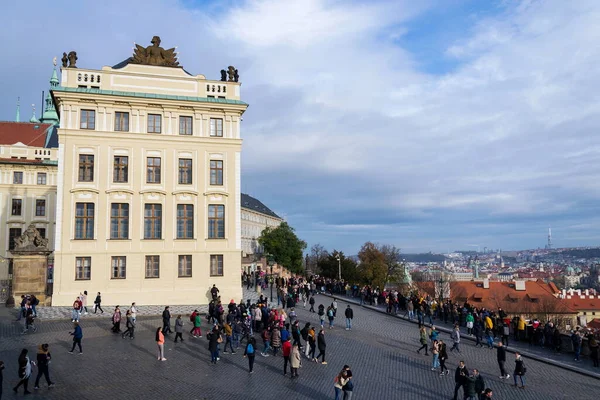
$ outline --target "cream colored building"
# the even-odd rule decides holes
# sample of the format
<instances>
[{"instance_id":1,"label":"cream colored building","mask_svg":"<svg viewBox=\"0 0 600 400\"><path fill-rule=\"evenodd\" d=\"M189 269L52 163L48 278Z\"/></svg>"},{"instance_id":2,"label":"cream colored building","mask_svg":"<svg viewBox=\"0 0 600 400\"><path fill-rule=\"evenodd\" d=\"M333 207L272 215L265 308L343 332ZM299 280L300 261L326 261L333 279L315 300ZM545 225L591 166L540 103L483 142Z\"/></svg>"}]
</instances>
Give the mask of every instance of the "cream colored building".
<instances>
[{"instance_id":1,"label":"cream colored building","mask_svg":"<svg viewBox=\"0 0 600 400\"><path fill-rule=\"evenodd\" d=\"M240 119L248 105L240 100L240 84L236 81L210 81L203 75L190 75L183 68L135 64L127 60L113 67L104 67L99 70L80 68L62 68L61 85L51 91L60 116L58 163L58 195L53 305L70 305L81 291L87 290L91 297L101 291L105 304L206 304L210 297L209 290L215 283L224 298L241 298L240 270L241 264L240 161L241 148Z\"/></svg>"},{"instance_id":2,"label":"cream colored building","mask_svg":"<svg viewBox=\"0 0 600 400\"><path fill-rule=\"evenodd\" d=\"M280 225L284 220L257 199L249 195L241 193L241 218L242 222L241 231L243 256L246 257L256 254L263 254L262 248L258 242L258 239L265 228L270 227L274 228Z\"/></svg>"}]
</instances>

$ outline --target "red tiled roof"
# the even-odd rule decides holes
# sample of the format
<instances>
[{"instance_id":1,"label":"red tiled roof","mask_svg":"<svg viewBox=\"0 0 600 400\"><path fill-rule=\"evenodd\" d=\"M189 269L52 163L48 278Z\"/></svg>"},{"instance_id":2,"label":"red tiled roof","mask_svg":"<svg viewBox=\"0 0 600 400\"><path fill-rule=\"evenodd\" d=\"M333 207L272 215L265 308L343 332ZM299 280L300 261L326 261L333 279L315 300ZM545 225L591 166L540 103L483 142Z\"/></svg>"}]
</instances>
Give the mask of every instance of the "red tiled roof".
<instances>
[{"instance_id":1,"label":"red tiled roof","mask_svg":"<svg viewBox=\"0 0 600 400\"><path fill-rule=\"evenodd\" d=\"M587 327L589 328L600 329L600 319L596 318L587 323L586 326Z\"/></svg>"},{"instance_id":2,"label":"red tiled roof","mask_svg":"<svg viewBox=\"0 0 600 400\"><path fill-rule=\"evenodd\" d=\"M593 299L588 298L582 299L578 296L574 296L570 299L565 298L561 300L568 306L573 309L580 311L581 310L595 310L600 311L600 298L597 296Z\"/></svg>"},{"instance_id":3,"label":"red tiled roof","mask_svg":"<svg viewBox=\"0 0 600 400\"><path fill-rule=\"evenodd\" d=\"M52 124L21 122L10 122L2 121L0 124L0 144L7 145L12 145L20 142L28 146L39 147L44 147L46 140L46 133L49 128L52 127Z\"/></svg>"},{"instance_id":4,"label":"red tiled roof","mask_svg":"<svg viewBox=\"0 0 600 400\"><path fill-rule=\"evenodd\" d=\"M575 309L554 296L552 287L542 281L525 281L525 290L517 291L514 282L505 282L493 281L489 282L489 289L483 288L483 281L456 281L450 282L450 295L452 300L462 302L466 301L476 307L496 310L500 307L508 313L558 313L576 313ZM435 297L435 282L415 282L416 286L422 291Z\"/></svg>"}]
</instances>

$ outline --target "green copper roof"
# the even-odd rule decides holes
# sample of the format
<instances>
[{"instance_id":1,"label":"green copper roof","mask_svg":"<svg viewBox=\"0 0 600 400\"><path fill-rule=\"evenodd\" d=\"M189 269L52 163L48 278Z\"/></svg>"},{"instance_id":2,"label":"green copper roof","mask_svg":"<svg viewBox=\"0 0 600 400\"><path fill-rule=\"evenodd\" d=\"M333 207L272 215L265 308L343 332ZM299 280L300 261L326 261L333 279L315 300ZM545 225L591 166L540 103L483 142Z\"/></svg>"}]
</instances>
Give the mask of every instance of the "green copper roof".
<instances>
[{"instance_id":1,"label":"green copper roof","mask_svg":"<svg viewBox=\"0 0 600 400\"><path fill-rule=\"evenodd\" d=\"M53 69L53 73L52 76L50 80L50 86L53 88L58 87L59 83L56 67Z\"/></svg>"},{"instance_id":2,"label":"green copper roof","mask_svg":"<svg viewBox=\"0 0 600 400\"><path fill-rule=\"evenodd\" d=\"M32 116L29 121L31 123L38 123L40 122L37 118L35 114L35 108L33 108Z\"/></svg>"},{"instance_id":3,"label":"green copper roof","mask_svg":"<svg viewBox=\"0 0 600 400\"><path fill-rule=\"evenodd\" d=\"M20 98L17 103L16 113L15 122L20 122Z\"/></svg>"},{"instance_id":4,"label":"green copper roof","mask_svg":"<svg viewBox=\"0 0 600 400\"><path fill-rule=\"evenodd\" d=\"M109 95L127 97L133 97L163 100L172 100L187 101L209 103L229 104L236 105L249 105L241 100L235 100L216 98L212 98L188 96L167 95L138 92L127 92L110 90L106 90L86 88L76 88L59 86L51 90L54 92L64 92L79 93L94 94Z\"/></svg>"}]
</instances>

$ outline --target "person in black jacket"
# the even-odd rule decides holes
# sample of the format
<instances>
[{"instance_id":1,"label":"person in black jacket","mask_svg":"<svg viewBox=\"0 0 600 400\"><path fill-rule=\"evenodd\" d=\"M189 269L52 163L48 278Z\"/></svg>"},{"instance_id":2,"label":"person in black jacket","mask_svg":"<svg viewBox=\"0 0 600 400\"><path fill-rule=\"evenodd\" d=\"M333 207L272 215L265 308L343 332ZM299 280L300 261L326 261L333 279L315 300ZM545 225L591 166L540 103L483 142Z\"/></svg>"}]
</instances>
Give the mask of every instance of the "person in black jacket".
<instances>
[{"instance_id":1,"label":"person in black jacket","mask_svg":"<svg viewBox=\"0 0 600 400\"><path fill-rule=\"evenodd\" d=\"M165 334L172 333L170 326L171 312L170 314L169 306L166 306L162 314L163 324L162 332Z\"/></svg>"},{"instance_id":2,"label":"person in black jacket","mask_svg":"<svg viewBox=\"0 0 600 400\"><path fill-rule=\"evenodd\" d=\"M103 310L101 307L101 294L102 293L98 292L96 297L94 301L94 313L97 313L98 308L103 314Z\"/></svg>"},{"instance_id":3,"label":"person in black jacket","mask_svg":"<svg viewBox=\"0 0 600 400\"><path fill-rule=\"evenodd\" d=\"M324 336L324 330L322 327L318 335L317 342L317 346L319 350L319 353L315 359L316 363L321 356L322 354L322 360L321 364L325 365L328 363L325 361L326 345L326 344Z\"/></svg>"},{"instance_id":4,"label":"person in black jacket","mask_svg":"<svg viewBox=\"0 0 600 400\"><path fill-rule=\"evenodd\" d=\"M474 377L474 388L477 395L477 399L479 399L483 398L484 393L485 389L485 382L483 378L477 369L475 369L474 368L472 377Z\"/></svg>"},{"instance_id":5,"label":"person in black jacket","mask_svg":"<svg viewBox=\"0 0 600 400\"><path fill-rule=\"evenodd\" d=\"M506 373L505 369L504 364L506 360L506 350L502 342L500 342L502 341L498 342L497 351L497 359L501 374L500 379L506 379L510 377L510 375Z\"/></svg>"},{"instance_id":6,"label":"person in black jacket","mask_svg":"<svg viewBox=\"0 0 600 400\"><path fill-rule=\"evenodd\" d=\"M525 387L525 377L526 369L523 361L519 352L515 352L515 359L514 382L514 387L518 387L517 381L517 377L520 377L521 384L521 388L524 389Z\"/></svg>"},{"instance_id":7,"label":"person in black jacket","mask_svg":"<svg viewBox=\"0 0 600 400\"><path fill-rule=\"evenodd\" d=\"M49 388L53 387L54 383L50 380L49 375L49 363L51 359L51 356L49 352L49 344L43 344L39 346L37 356L37 362L38 372L35 383L34 389L39 389L39 382L43 374L47 382Z\"/></svg>"},{"instance_id":8,"label":"person in black jacket","mask_svg":"<svg viewBox=\"0 0 600 400\"><path fill-rule=\"evenodd\" d=\"M346 325L346 330L351 330L352 328L353 311L348 303L346 310L345 309Z\"/></svg>"},{"instance_id":9,"label":"person in black jacket","mask_svg":"<svg viewBox=\"0 0 600 400\"><path fill-rule=\"evenodd\" d=\"M315 302L314 295L310 297L309 301L310 307L309 311L314 313L315 312L314 308Z\"/></svg>"},{"instance_id":10,"label":"person in black jacket","mask_svg":"<svg viewBox=\"0 0 600 400\"><path fill-rule=\"evenodd\" d=\"M466 393L466 386L468 374L468 370L465 364L461 359L458 366L455 371L455 381L454 400L457 400L458 392L461 387L463 388L463 393Z\"/></svg>"}]
</instances>

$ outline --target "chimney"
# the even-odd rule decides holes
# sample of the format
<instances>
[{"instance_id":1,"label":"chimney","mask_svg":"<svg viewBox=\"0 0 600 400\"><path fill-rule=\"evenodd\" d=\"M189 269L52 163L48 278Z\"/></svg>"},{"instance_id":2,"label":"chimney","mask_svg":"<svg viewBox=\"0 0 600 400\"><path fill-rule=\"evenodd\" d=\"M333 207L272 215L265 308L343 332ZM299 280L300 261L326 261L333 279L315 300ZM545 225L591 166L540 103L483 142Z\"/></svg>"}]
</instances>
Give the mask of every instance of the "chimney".
<instances>
[{"instance_id":1,"label":"chimney","mask_svg":"<svg viewBox=\"0 0 600 400\"><path fill-rule=\"evenodd\" d=\"M488 278L484 278L483 281L483 288L485 289L489 289L490 285L489 284L489 280Z\"/></svg>"},{"instance_id":2,"label":"chimney","mask_svg":"<svg viewBox=\"0 0 600 400\"><path fill-rule=\"evenodd\" d=\"M521 280L517 281L515 281L515 289L518 291L524 291L526 290L526 286L525 281Z\"/></svg>"}]
</instances>

